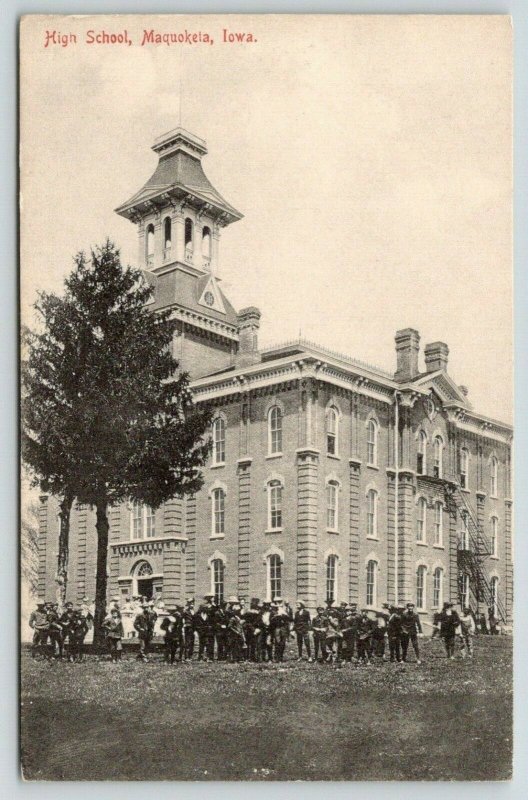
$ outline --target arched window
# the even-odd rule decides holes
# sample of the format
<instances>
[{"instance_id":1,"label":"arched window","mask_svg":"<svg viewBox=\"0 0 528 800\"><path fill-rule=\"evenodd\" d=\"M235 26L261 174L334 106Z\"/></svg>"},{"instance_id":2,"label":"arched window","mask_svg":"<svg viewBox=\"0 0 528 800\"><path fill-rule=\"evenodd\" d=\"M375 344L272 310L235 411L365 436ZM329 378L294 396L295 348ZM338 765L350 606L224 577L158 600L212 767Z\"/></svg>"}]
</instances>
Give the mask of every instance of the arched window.
<instances>
[{"instance_id":1,"label":"arched window","mask_svg":"<svg viewBox=\"0 0 528 800\"><path fill-rule=\"evenodd\" d=\"M339 487L337 481L332 480L327 482L326 489L327 511L327 529L334 531L338 530L338 493Z\"/></svg>"},{"instance_id":2,"label":"arched window","mask_svg":"<svg viewBox=\"0 0 528 800\"><path fill-rule=\"evenodd\" d=\"M469 516L467 511L461 511L461 519L462 529L460 535L460 549L466 551L470 550L469 541Z\"/></svg>"},{"instance_id":3,"label":"arched window","mask_svg":"<svg viewBox=\"0 0 528 800\"><path fill-rule=\"evenodd\" d=\"M423 430L419 432L418 441L417 464L417 474L421 475L425 475L427 471L426 459L427 437L426 433Z\"/></svg>"},{"instance_id":4,"label":"arched window","mask_svg":"<svg viewBox=\"0 0 528 800\"><path fill-rule=\"evenodd\" d=\"M338 426L339 420L337 408L330 406L326 412L326 433L327 453L331 455L338 455Z\"/></svg>"},{"instance_id":5,"label":"arched window","mask_svg":"<svg viewBox=\"0 0 528 800\"><path fill-rule=\"evenodd\" d=\"M441 608L443 604L443 571L441 567L437 567L434 571L433 576L433 608Z\"/></svg>"},{"instance_id":6,"label":"arched window","mask_svg":"<svg viewBox=\"0 0 528 800\"><path fill-rule=\"evenodd\" d=\"M328 556L326 564L326 601L333 604L336 600L337 594L337 569L338 557L333 554Z\"/></svg>"},{"instance_id":7,"label":"arched window","mask_svg":"<svg viewBox=\"0 0 528 800\"><path fill-rule=\"evenodd\" d=\"M184 227L185 237L185 257L186 261L192 262L193 250L193 238L194 228L192 220L190 218L186 218Z\"/></svg>"},{"instance_id":8,"label":"arched window","mask_svg":"<svg viewBox=\"0 0 528 800\"><path fill-rule=\"evenodd\" d=\"M496 558L498 557L498 519L495 515L491 519L491 532L490 547L491 551L490 555Z\"/></svg>"},{"instance_id":9,"label":"arched window","mask_svg":"<svg viewBox=\"0 0 528 800\"><path fill-rule=\"evenodd\" d=\"M417 520L416 537L416 541L421 543L425 543L426 539L426 527L427 505L425 498L419 498L417 506Z\"/></svg>"},{"instance_id":10,"label":"arched window","mask_svg":"<svg viewBox=\"0 0 528 800\"><path fill-rule=\"evenodd\" d=\"M147 561L142 561L137 564L135 568L134 573L136 577L148 577L153 574L153 570L151 565Z\"/></svg>"},{"instance_id":11,"label":"arched window","mask_svg":"<svg viewBox=\"0 0 528 800\"><path fill-rule=\"evenodd\" d=\"M426 578L427 568L423 564L417 567L416 576L416 605L419 610L424 610L426 607Z\"/></svg>"},{"instance_id":12,"label":"arched window","mask_svg":"<svg viewBox=\"0 0 528 800\"><path fill-rule=\"evenodd\" d=\"M268 526L269 530L282 530L282 490L283 488L280 480L275 479L268 482Z\"/></svg>"},{"instance_id":13,"label":"arched window","mask_svg":"<svg viewBox=\"0 0 528 800\"><path fill-rule=\"evenodd\" d=\"M368 421L367 430L367 463L372 466L377 466L377 442L378 428L376 422L372 419Z\"/></svg>"},{"instance_id":14,"label":"arched window","mask_svg":"<svg viewBox=\"0 0 528 800\"><path fill-rule=\"evenodd\" d=\"M378 501L378 492L374 489L370 489L367 494L367 537L372 538L378 538L378 532L377 521L378 515L377 511Z\"/></svg>"},{"instance_id":15,"label":"arched window","mask_svg":"<svg viewBox=\"0 0 528 800\"><path fill-rule=\"evenodd\" d=\"M163 227L164 241L164 249L163 251L164 261L169 261L171 256L172 236L172 225L170 217L166 217L164 221Z\"/></svg>"},{"instance_id":16,"label":"arched window","mask_svg":"<svg viewBox=\"0 0 528 800\"><path fill-rule=\"evenodd\" d=\"M218 604L222 602L224 598L224 587L225 567L224 560L217 558L211 562L211 579L212 583L211 588L211 593L214 595L215 601Z\"/></svg>"},{"instance_id":17,"label":"arched window","mask_svg":"<svg viewBox=\"0 0 528 800\"><path fill-rule=\"evenodd\" d=\"M498 616L498 592L499 578L495 576L490 579L491 606L494 616Z\"/></svg>"},{"instance_id":18,"label":"arched window","mask_svg":"<svg viewBox=\"0 0 528 800\"><path fill-rule=\"evenodd\" d=\"M154 264L155 242L155 230L153 224L148 224L146 231L146 256L147 266L151 266Z\"/></svg>"},{"instance_id":19,"label":"arched window","mask_svg":"<svg viewBox=\"0 0 528 800\"><path fill-rule=\"evenodd\" d=\"M282 451L282 414L281 410L277 405L270 408L268 415L268 451L269 455L280 454Z\"/></svg>"},{"instance_id":20,"label":"arched window","mask_svg":"<svg viewBox=\"0 0 528 800\"><path fill-rule=\"evenodd\" d=\"M443 506L441 502L437 501L434 507L434 544L437 546L443 546Z\"/></svg>"},{"instance_id":21,"label":"arched window","mask_svg":"<svg viewBox=\"0 0 528 800\"><path fill-rule=\"evenodd\" d=\"M434 477L439 478L443 478L443 441L440 436L436 436L434 440L434 462L433 469Z\"/></svg>"},{"instance_id":22,"label":"arched window","mask_svg":"<svg viewBox=\"0 0 528 800\"><path fill-rule=\"evenodd\" d=\"M212 493L212 535L217 536L223 536L225 533L225 491L221 488L215 488Z\"/></svg>"},{"instance_id":23,"label":"arched window","mask_svg":"<svg viewBox=\"0 0 528 800\"><path fill-rule=\"evenodd\" d=\"M464 572L460 574L459 581L459 599L460 605L464 608L469 608L470 602L470 582L469 575Z\"/></svg>"},{"instance_id":24,"label":"arched window","mask_svg":"<svg viewBox=\"0 0 528 800\"><path fill-rule=\"evenodd\" d=\"M277 554L272 554L267 558L268 572L268 595L272 601L282 597L282 564L280 556Z\"/></svg>"},{"instance_id":25,"label":"arched window","mask_svg":"<svg viewBox=\"0 0 528 800\"><path fill-rule=\"evenodd\" d=\"M203 262L207 265L210 261L211 257L211 232L209 226L204 226L202 232L202 247L201 249Z\"/></svg>"},{"instance_id":26,"label":"arched window","mask_svg":"<svg viewBox=\"0 0 528 800\"><path fill-rule=\"evenodd\" d=\"M466 448L462 448L460 452L460 487L463 489L467 489L469 485L469 453Z\"/></svg>"},{"instance_id":27,"label":"arched window","mask_svg":"<svg viewBox=\"0 0 528 800\"><path fill-rule=\"evenodd\" d=\"M367 564L366 573L366 606L375 606L377 603L377 571L378 565L375 560L369 560Z\"/></svg>"},{"instance_id":28,"label":"arched window","mask_svg":"<svg viewBox=\"0 0 528 800\"><path fill-rule=\"evenodd\" d=\"M218 417L214 420L212 429L213 437L213 465L219 465L225 463L225 421L222 417Z\"/></svg>"},{"instance_id":29,"label":"arched window","mask_svg":"<svg viewBox=\"0 0 528 800\"><path fill-rule=\"evenodd\" d=\"M493 456L490 462L490 495L496 498L498 489L498 462L497 457Z\"/></svg>"}]
</instances>

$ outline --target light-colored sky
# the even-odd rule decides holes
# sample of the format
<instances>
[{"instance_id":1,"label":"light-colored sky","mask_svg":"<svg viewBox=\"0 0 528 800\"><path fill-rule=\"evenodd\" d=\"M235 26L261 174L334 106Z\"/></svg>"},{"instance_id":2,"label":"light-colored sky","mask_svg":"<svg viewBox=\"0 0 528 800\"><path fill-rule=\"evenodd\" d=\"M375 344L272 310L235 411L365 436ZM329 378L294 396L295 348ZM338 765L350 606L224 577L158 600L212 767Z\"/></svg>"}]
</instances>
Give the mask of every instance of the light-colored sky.
<instances>
[{"instance_id":1,"label":"light-colored sky","mask_svg":"<svg viewBox=\"0 0 528 800\"><path fill-rule=\"evenodd\" d=\"M512 418L511 116L511 27L507 17L358 17L135 17L33 18L22 25L21 122L22 192L22 314L31 323L30 305L38 288L59 291L74 254L109 236L121 247L124 260L136 264L136 228L112 210L139 189L152 173L158 160L150 148L156 136L178 125L180 81L182 85L182 124L208 142L205 171L217 190L246 216L222 232L220 275L224 291L237 308L253 304L262 308L262 343L303 336L388 369L395 369L394 332L407 325L419 329L423 344L442 339L450 346L450 375L470 388L469 398L477 411L509 422ZM144 28L163 32L203 31L214 37L214 45L140 45ZM84 44L86 30L117 32L127 29L133 46ZM77 45L44 47L45 32L77 33ZM257 43L229 44L222 42L222 30L253 32Z\"/></svg>"}]
</instances>

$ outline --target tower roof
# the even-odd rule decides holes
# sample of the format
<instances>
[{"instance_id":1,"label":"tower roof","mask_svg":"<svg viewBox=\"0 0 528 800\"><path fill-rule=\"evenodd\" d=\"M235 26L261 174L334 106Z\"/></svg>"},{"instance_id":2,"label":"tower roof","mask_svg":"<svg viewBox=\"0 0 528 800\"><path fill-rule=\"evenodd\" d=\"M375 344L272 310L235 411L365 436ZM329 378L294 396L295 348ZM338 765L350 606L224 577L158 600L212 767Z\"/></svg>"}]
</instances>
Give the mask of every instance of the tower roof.
<instances>
[{"instance_id":1,"label":"tower roof","mask_svg":"<svg viewBox=\"0 0 528 800\"><path fill-rule=\"evenodd\" d=\"M119 214L129 219L133 219L157 205L166 205L167 198L199 207L208 207L218 218L221 223L228 224L242 218L243 215L227 202L213 186L205 174L200 160L207 152L206 141L179 127L155 139L152 149L159 155L159 162L153 174L140 190L115 210Z\"/></svg>"}]
</instances>

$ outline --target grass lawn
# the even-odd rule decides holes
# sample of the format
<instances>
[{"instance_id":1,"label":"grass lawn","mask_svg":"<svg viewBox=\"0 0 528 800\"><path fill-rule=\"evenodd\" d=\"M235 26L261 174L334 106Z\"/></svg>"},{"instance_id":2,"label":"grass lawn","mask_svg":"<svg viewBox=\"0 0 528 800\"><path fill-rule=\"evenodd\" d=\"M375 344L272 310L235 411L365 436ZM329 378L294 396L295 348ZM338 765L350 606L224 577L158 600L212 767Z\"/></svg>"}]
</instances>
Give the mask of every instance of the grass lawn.
<instances>
[{"instance_id":1,"label":"grass lawn","mask_svg":"<svg viewBox=\"0 0 528 800\"><path fill-rule=\"evenodd\" d=\"M26 648L21 657L21 740L23 771L27 779L68 780L404 780L477 780L508 779L511 774L512 736L512 641L510 637L477 637L474 660L446 661L440 641L423 640L423 665L327 666L295 662L292 646L285 664L245 664L201 663L164 665L157 654L149 664L136 663L132 654L116 665L89 655L82 664L32 660Z\"/></svg>"}]
</instances>

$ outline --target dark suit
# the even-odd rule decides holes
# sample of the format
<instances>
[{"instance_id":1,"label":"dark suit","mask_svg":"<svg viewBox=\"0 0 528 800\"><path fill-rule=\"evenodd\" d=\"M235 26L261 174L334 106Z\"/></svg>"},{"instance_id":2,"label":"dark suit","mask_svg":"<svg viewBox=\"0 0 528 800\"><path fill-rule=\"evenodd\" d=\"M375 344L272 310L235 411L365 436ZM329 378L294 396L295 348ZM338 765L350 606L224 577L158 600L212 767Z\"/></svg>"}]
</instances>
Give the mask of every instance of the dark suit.
<instances>
[{"instance_id":1,"label":"dark suit","mask_svg":"<svg viewBox=\"0 0 528 800\"><path fill-rule=\"evenodd\" d=\"M184 658L188 660L192 659L194 648L194 611L192 607L186 607L183 613L184 652Z\"/></svg>"},{"instance_id":2,"label":"dark suit","mask_svg":"<svg viewBox=\"0 0 528 800\"><path fill-rule=\"evenodd\" d=\"M179 650L179 659L181 662L183 655L183 619L180 613L175 613L163 619L160 626L164 632L165 654L165 661L172 664L175 660L177 651Z\"/></svg>"},{"instance_id":3,"label":"dark suit","mask_svg":"<svg viewBox=\"0 0 528 800\"><path fill-rule=\"evenodd\" d=\"M418 614L408 609L401 614L401 637L402 659L405 663L407 656L409 642L412 644L417 660L420 660L419 648L417 634L422 632L422 627Z\"/></svg>"},{"instance_id":4,"label":"dark suit","mask_svg":"<svg viewBox=\"0 0 528 800\"><path fill-rule=\"evenodd\" d=\"M390 660L401 662L401 637L402 633L401 618L397 612L393 612L389 617L387 624L388 642L389 644Z\"/></svg>"},{"instance_id":5,"label":"dark suit","mask_svg":"<svg viewBox=\"0 0 528 800\"><path fill-rule=\"evenodd\" d=\"M207 660L214 660L214 632L213 609L208 608L207 610L199 611L194 615L194 628L198 635L198 660L204 660L204 653Z\"/></svg>"},{"instance_id":6,"label":"dark suit","mask_svg":"<svg viewBox=\"0 0 528 800\"><path fill-rule=\"evenodd\" d=\"M299 660L302 658L303 642L308 656L311 659L311 644L310 640L311 620L310 614L308 610L304 608L295 612L294 619L294 630L296 634L298 653Z\"/></svg>"}]
</instances>

